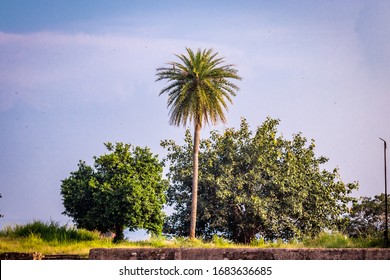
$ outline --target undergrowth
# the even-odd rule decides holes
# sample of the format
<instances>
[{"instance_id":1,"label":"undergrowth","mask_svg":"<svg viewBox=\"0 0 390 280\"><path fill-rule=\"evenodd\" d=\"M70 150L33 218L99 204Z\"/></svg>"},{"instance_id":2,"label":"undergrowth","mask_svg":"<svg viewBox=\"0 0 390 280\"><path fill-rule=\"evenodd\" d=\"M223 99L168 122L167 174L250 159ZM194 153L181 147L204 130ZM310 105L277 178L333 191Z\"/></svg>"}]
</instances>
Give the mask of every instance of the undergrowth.
<instances>
[{"instance_id":1,"label":"undergrowth","mask_svg":"<svg viewBox=\"0 0 390 280\"><path fill-rule=\"evenodd\" d=\"M4 229L0 232L0 236L14 237L19 238L30 238L34 243L34 240L41 239L42 241L63 243L70 242L90 241L99 239L99 233L76 228L72 227L66 225L60 226L58 222L51 221L49 222L36 221L23 225L9 226Z\"/></svg>"},{"instance_id":2,"label":"undergrowth","mask_svg":"<svg viewBox=\"0 0 390 280\"><path fill-rule=\"evenodd\" d=\"M167 238L163 236L155 236L143 241L124 241L117 244L113 243L111 238L103 237L96 231L89 231L68 226L61 226L57 223L52 221L48 223L39 221L35 221L25 225L19 225L11 227L7 227L0 231L0 252L40 252L44 254L82 254L87 255L90 249L95 248L128 248L141 247L164 248L240 248L244 247L261 248L358 248L383 247L383 241L380 237L350 238L340 233L321 233L317 236L313 238L307 238L300 242L295 240L289 241L276 240L272 242L261 239L254 240L249 244L237 244L216 235L210 240L198 239L191 239L184 237Z\"/></svg>"}]
</instances>

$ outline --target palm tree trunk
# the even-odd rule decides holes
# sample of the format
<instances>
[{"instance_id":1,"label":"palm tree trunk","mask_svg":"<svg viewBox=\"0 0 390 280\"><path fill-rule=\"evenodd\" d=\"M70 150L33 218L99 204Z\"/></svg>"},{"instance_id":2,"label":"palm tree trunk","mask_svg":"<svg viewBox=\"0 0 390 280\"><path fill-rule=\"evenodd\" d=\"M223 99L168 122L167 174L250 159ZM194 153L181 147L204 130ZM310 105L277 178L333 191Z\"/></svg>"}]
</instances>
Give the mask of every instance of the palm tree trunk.
<instances>
[{"instance_id":1,"label":"palm tree trunk","mask_svg":"<svg viewBox=\"0 0 390 280\"><path fill-rule=\"evenodd\" d=\"M190 218L190 233L189 235L190 239L194 239L195 237L196 224L197 208L197 204L198 182L198 157L199 153L200 135L201 126L200 124L196 122L195 125L194 137L193 154L193 171L192 192L191 217Z\"/></svg>"}]
</instances>

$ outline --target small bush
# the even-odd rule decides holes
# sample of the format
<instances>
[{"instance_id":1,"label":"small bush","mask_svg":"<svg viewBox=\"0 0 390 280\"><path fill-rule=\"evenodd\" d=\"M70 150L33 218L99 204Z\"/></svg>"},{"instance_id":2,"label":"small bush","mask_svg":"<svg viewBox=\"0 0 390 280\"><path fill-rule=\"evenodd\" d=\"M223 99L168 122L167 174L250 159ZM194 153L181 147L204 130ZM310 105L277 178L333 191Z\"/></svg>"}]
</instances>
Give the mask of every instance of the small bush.
<instances>
[{"instance_id":1,"label":"small bush","mask_svg":"<svg viewBox=\"0 0 390 280\"><path fill-rule=\"evenodd\" d=\"M342 235L344 234L338 232L334 233L330 233L322 232L317 237L304 240L304 245L308 247L325 248L346 248L351 247L352 243L350 239L345 235Z\"/></svg>"},{"instance_id":2,"label":"small bush","mask_svg":"<svg viewBox=\"0 0 390 280\"><path fill-rule=\"evenodd\" d=\"M253 239L250 244L252 246L257 247L261 247L265 246L265 242L264 238L259 238L257 239Z\"/></svg>"},{"instance_id":3,"label":"small bush","mask_svg":"<svg viewBox=\"0 0 390 280\"><path fill-rule=\"evenodd\" d=\"M384 241L383 237L380 237L376 235L372 236L368 235L368 236L351 238L354 244L354 247L361 248L372 248L385 247Z\"/></svg>"},{"instance_id":4,"label":"small bush","mask_svg":"<svg viewBox=\"0 0 390 280\"><path fill-rule=\"evenodd\" d=\"M174 241L174 245L178 247L185 247L189 248L198 247L204 247L204 244L202 240L198 239L192 239L185 237L176 237Z\"/></svg>"},{"instance_id":5,"label":"small bush","mask_svg":"<svg viewBox=\"0 0 390 280\"><path fill-rule=\"evenodd\" d=\"M147 243L151 246L157 248L161 248L166 247L168 242L166 238L163 236L153 236L147 241L143 243Z\"/></svg>"},{"instance_id":6,"label":"small bush","mask_svg":"<svg viewBox=\"0 0 390 280\"><path fill-rule=\"evenodd\" d=\"M217 235L213 235L211 243L212 242L215 246L220 247L228 247L232 245L233 243L233 242Z\"/></svg>"}]
</instances>

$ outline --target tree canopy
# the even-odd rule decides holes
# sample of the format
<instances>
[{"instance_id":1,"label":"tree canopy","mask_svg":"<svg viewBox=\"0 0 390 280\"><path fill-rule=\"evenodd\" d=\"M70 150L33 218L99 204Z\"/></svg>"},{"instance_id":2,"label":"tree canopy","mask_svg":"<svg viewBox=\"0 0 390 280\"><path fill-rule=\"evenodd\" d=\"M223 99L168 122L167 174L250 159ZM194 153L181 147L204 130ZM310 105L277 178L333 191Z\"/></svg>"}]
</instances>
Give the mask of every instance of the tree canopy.
<instances>
[{"instance_id":1,"label":"tree canopy","mask_svg":"<svg viewBox=\"0 0 390 280\"><path fill-rule=\"evenodd\" d=\"M361 197L356 201L354 202L348 215L348 220L347 231L350 236L360 236L364 237L371 236L381 236L385 229L385 194L381 194L373 197ZM390 200L390 195L388 195L388 199Z\"/></svg>"},{"instance_id":2,"label":"tree canopy","mask_svg":"<svg viewBox=\"0 0 390 280\"><path fill-rule=\"evenodd\" d=\"M164 219L162 208L166 200L165 192L168 185L167 181L162 178L163 163L146 148L134 147L129 144L117 143L116 144L106 143L105 145L109 153L94 158L94 167L88 166L83 160L78 163L78 170L71 172L70 176L62 181L61 192L65 209L64 214L72 217L77 226L90 230L98 230L102 232L111 231L115 232L115 242L124 239L123 231L126 227L131 231L142 228L157 234L161 233Z\"/></svg>"},{"instance_id":3,"label":"tree canopy","mask_svg":"<svg viewBox=\"0 0 390 280\"><path fill-rule=\"evenodd\" d=\"M192 162L193 160L192 187L192 194L191 221L189 234L190 238L194 238L195 234L197 205L198 179L198 155L200 136L200 131L204 123L209 123L213 124L226 121L225 112L228 108L228 103L232 103L232 96L235 96L238 88L231 80L240 80L241 78L232 64L225 64L224 59L218 57L218 52L214 53L212 49L199 49L195 52L186 47L187 55L176 55L180 62L172 62L168 63L169 67L163 67L157 68L157 81L164 80L168 82L167 86L161 90L160 94L168 93L168 108L170 108L170 123L178 126L182 125L186 126L187 122L193 122L194 126L194 140Z\"/></svg>"},{"instance_id":4,"label":"tree canopy","mask_svg":"<svg viewBox=\"0 0 390 280\"><path fill-rule=\"evenodd\" d=\"M198 220L197 234L208 238L216 234L240 243L247 243L256 238L263 238L267 240L301 238L318 234L321 230L339 228L343 216L348 210L348 203L352 201L351 192L358 187L356 183L345 184L340 180L337 168L329 171L322 167L329 160L322 156L316 157L314 140L309 142L301 133L295 134L290 141L277 134L278 120L268 118L253 134L244 118L238 131L230 127L222 133L212 131L210 138L201 141L199 156L200 167L199 171ZM168 191L168 204L173 205L175 212L166 220L165 231L182 235L188 234L192 167L191 157L192 145L190 133L187 129L184 145L178 145L172 140L162 140L162 145L168 152L166 160L170 162L169 175L171 185Z\"/></svg>"}]
</instances>

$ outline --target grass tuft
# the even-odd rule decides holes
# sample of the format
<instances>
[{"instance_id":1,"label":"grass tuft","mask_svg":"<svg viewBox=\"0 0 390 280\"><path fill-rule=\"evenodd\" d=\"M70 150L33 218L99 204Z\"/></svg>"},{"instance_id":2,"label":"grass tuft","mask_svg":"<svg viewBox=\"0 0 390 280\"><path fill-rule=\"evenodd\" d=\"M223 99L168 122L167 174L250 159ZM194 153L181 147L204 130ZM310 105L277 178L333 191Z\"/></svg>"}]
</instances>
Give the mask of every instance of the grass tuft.
<instances>
[{"instance_id":1,"label":"grass tuft","mask_svg":"<svg viewBox=\"0 0 390 280\"><path fill-rule=\"evenodd\" d=\"M213 235L211 242L213 244L217 247L223 248L226 247L230 247L235 244L231 241L219 236L215 235Z\"/></svg>"},{"instance_id":2,"label":"grass tuft","mask_svg":"<svg viewBox=\"0 0 390 280\"><path fill-rule=\"evenodd\" d=\"M303 243L308 247L325 248L347 248L352 246L351 241L347 236L342 234L342 233L337 232L332 234L323 232L316 236L318 237L305 239Z\"/></svg>"},{"instance_id":3,"label":"grass tuft","mask_svg":"<svg viewBox=\"0 0 390 280\"><path fill-rule=\"evenodd\" d=\"M38 221L34 221L25 225L18 225L11 227L6 227L4 230L0 231L0 236L4 236L18 238L25 238L34 240L38 238L42 240L47 242L51 242L66 243L71 242L90 241L99 239L99 232L93 232L82 229L78 229L74 227L70 227L66 225L60 226L58 222L52 222L54 221L46 222Z\"/></svg>"}]
</instances>

